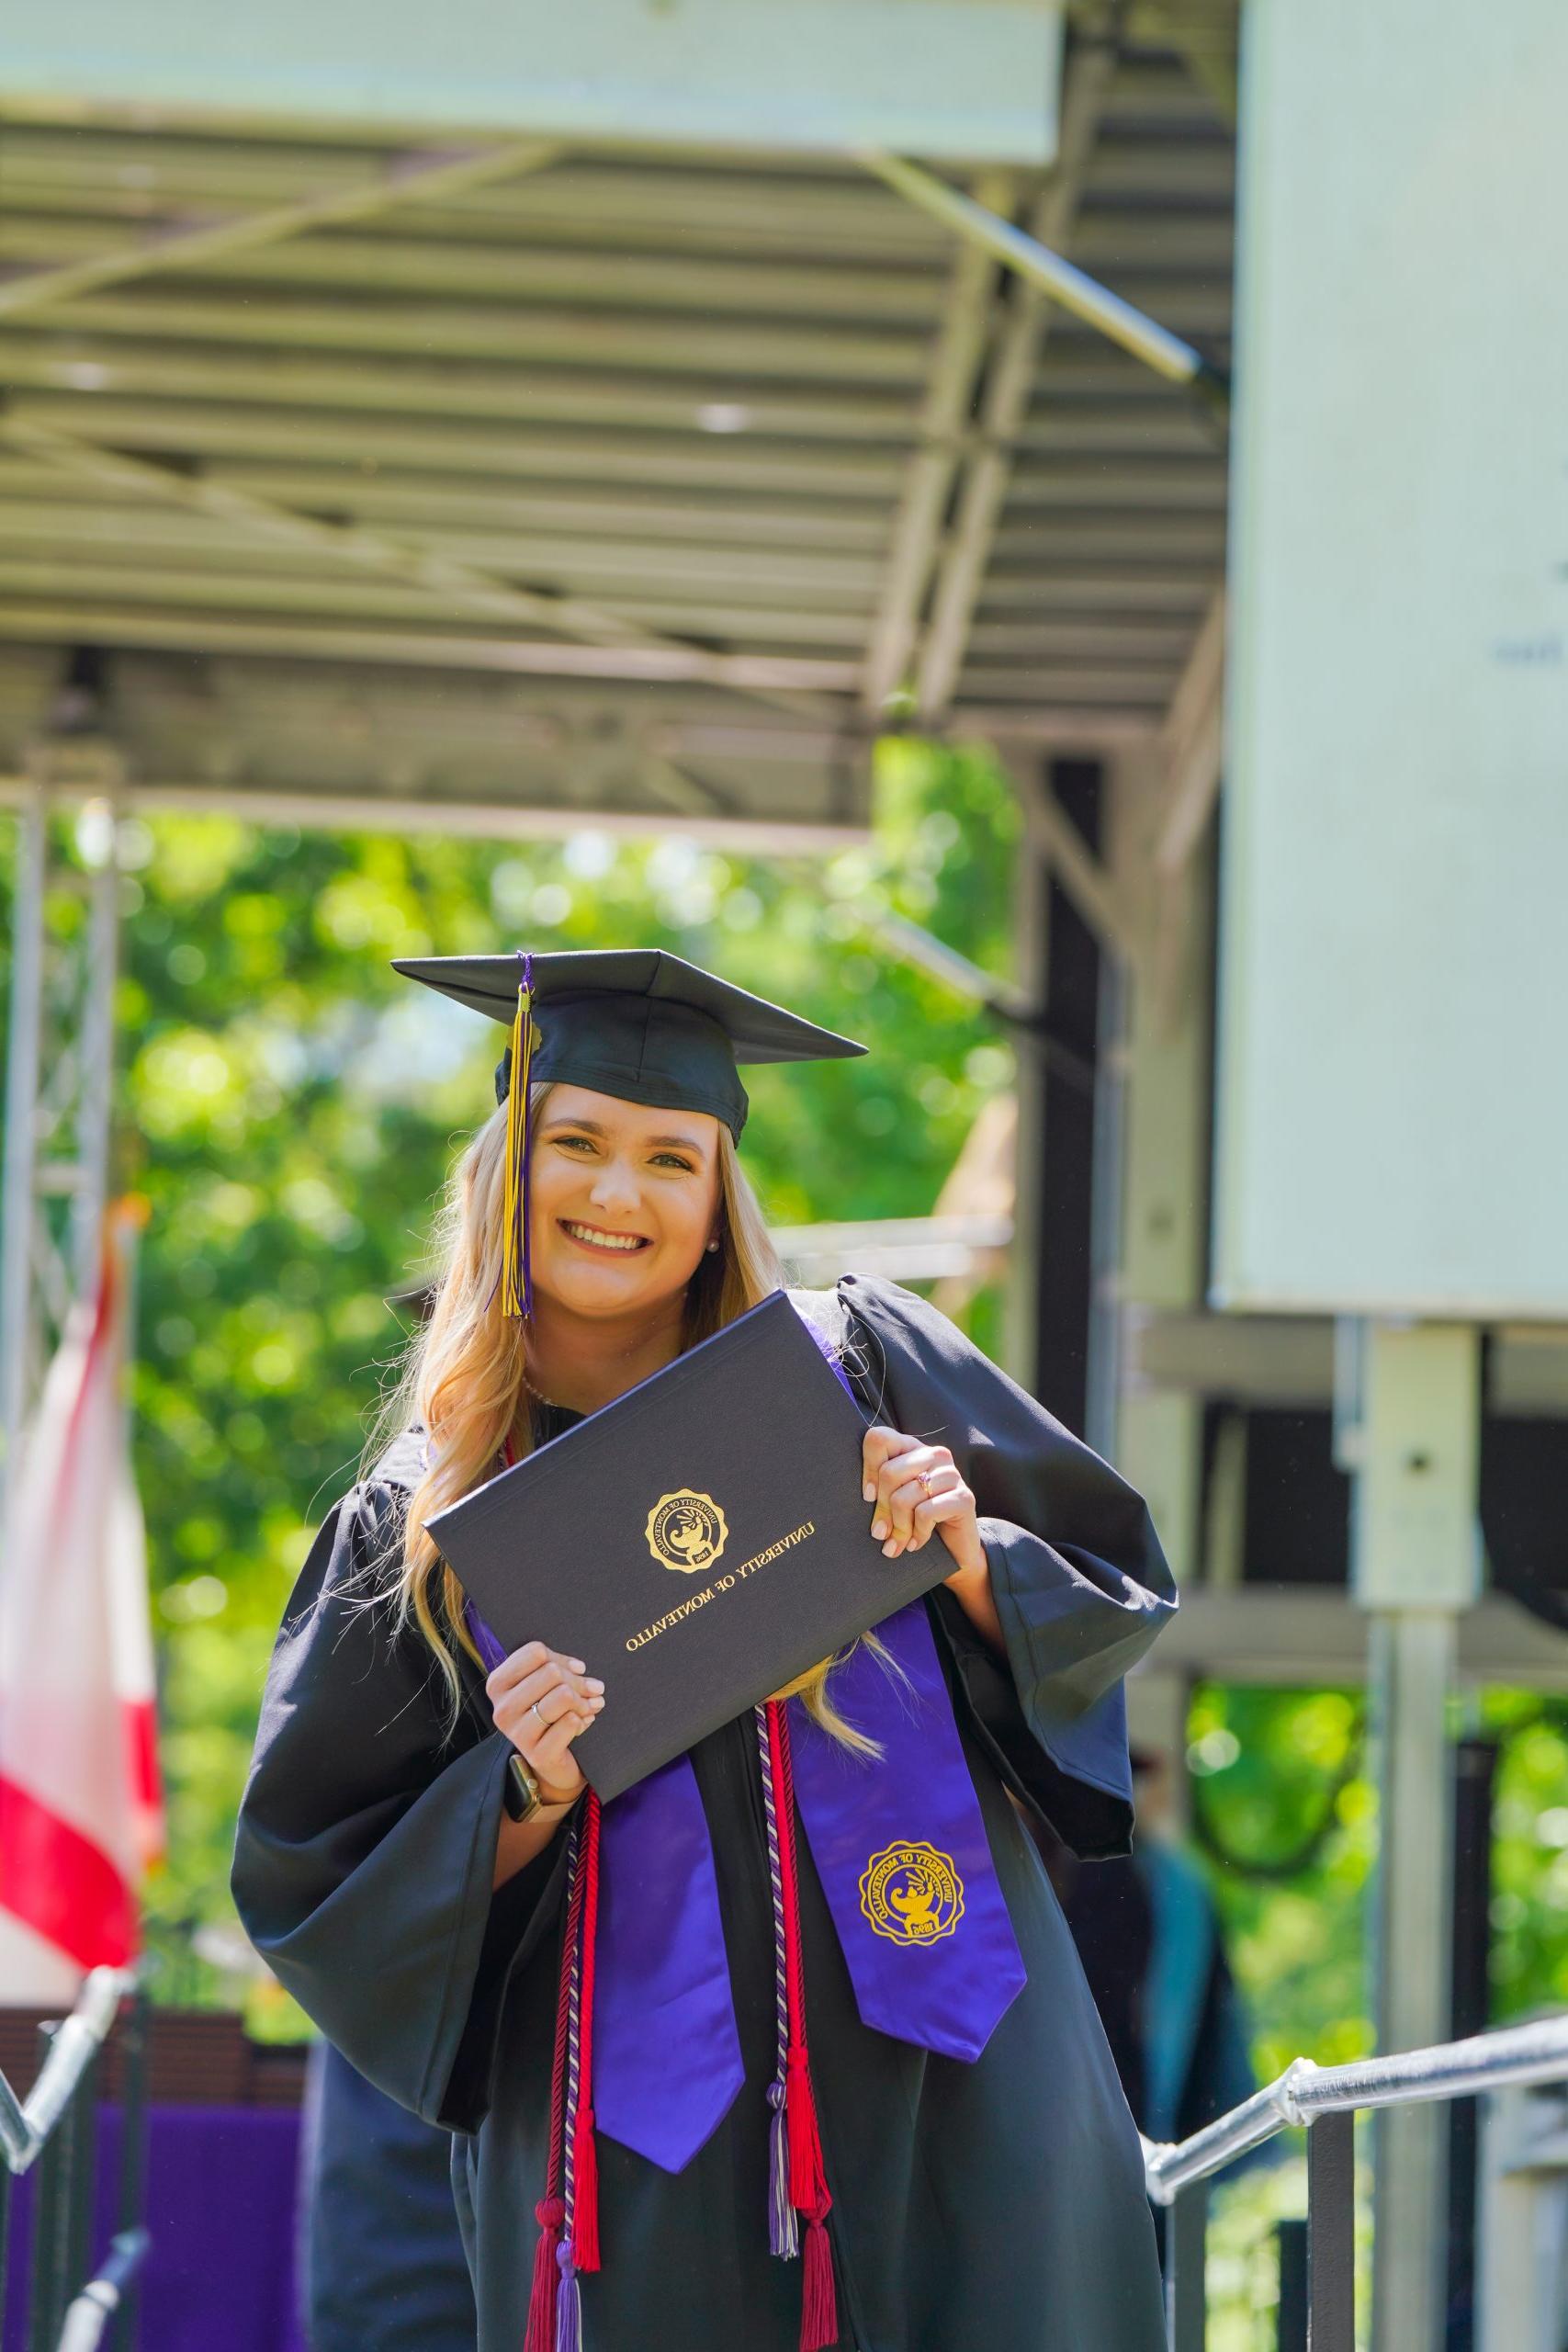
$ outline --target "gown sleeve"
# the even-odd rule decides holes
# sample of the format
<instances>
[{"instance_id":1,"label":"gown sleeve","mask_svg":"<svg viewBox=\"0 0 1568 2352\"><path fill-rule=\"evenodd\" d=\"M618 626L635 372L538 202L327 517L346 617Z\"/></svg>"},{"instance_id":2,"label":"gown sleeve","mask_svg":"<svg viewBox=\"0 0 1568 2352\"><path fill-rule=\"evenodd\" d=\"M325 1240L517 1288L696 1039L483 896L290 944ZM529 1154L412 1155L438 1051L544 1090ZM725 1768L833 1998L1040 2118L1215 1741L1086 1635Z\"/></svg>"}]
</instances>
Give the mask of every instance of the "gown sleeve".
<instances>
[{"instance_id":1,"label":"gown sleeve","mask_svg":"<svg viewBox=\"0 0 1568 2352\"><path fill-rule=\"evenodd\" d=\"M296 1585L272 1656L251 1769L239 1816L231 1889L253 1945L324 2034L371 2083L429 2122L472 2132L487 2112L502 2004L509 1976L559 1919L566 1840L558 1837L492 1895L491 1887L508 1742L492 1725L476 1678L465 1678L465 1707L450 1736L444 1680L416 1626L394 1631L386 1600L366 1605L385 1584L377 1566L400 1543L400 1493L377 1478L355 1487L323 1522Z\"/></svg>"},{"instance_id":2,"label":"gown sleeve","mask_svg":"<svg viewBox=\"0 0 1568 2352\"><path fill-rule=\"evenodd\" d=\"M1006 1654L1003 1659L979 1633L951 1589L936 1587L931 1611L947 1643L976 1732L1007 1784L1082 1859L1111 1858L1132 1851L1133 1810L1122 1679L1177 1609L1177 1591L1144 1500L1112 1468L987 1359L939 1309L901 1286L874 1276L844 1275L839 1290L852 1318L850 1367L878 1419L926 1442L946 1445L975 1496Z\"/></svg>"}]
</instances>

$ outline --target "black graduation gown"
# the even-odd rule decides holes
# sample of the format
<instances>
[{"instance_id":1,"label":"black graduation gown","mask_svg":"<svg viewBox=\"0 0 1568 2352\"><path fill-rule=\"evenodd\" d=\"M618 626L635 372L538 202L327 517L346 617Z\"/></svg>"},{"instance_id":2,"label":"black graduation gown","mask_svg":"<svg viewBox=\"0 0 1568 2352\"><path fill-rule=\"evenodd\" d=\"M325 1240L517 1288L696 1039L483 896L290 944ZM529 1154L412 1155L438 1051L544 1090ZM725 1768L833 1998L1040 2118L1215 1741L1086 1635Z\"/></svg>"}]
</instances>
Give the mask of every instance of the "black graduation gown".
<instances>
[{"instance_id":1,"label":"black graduation gown","mask_svg":"<svg viewBox=\"0 0 1568 2352\"><path fill-rule=\"evenodd\" d=\"M857 1387L879 1419L949 1448L976 1496L1007 1656L993 1652L944 1587L928 1600L998 1872L1030 1978L974 2064L932 2054L863 2026L807 1841L799 1842L807 2018L829 2186L842 2346L873 2352L1165 2352L1161 2292L1137 2133L1060 1905L1013 1801L1038 1807L1078 1855L1127 1853L1133 1821L1121 1679L1177 1604L1170 1577L1141 1498L924 1301L885 1280L844 1276ZM232 1889L252 1940L329 2038L392 2098L453 2131L454 2187L479 2301L479 2352L518 2352L545 2169L565 1842L561 1836L492 1897L491 1884L507 1742L492 1728L477 1669L457 1738L442 1746L440 1686L416 1632L392 1641L378 1616L350 1605L396 1534L400 1494L415 1474L413 1445L402 1441L327 1520L300 1576L276 1645L238 1832ZM767 2253L767 2086L775 2067L772 1916L753 1720L749 1711L690 1751L711 1831L746 2081L727 2119L676 2177L600 2135L601 2272L581 2278L585 2352L795 2352L803 2267Z\"/></svg>"}]
</instances>

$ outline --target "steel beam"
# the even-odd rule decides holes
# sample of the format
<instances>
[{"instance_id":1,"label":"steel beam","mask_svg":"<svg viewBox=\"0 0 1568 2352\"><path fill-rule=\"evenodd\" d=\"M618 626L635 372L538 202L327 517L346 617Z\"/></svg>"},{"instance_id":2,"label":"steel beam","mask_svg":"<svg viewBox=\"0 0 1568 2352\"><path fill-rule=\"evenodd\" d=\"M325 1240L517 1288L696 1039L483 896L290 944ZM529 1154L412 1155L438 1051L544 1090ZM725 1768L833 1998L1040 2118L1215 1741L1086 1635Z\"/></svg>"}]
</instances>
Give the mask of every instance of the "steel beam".
<instances>
[{"instance_id":1,"label":"steel beam","mask_svg":"<svg viewBox=\"0 0 1568 2352\"><path fill-rule=\"evenodd\" d=\"M310 231L363 221L406 202L431 202L545 166L562 152L558 144L533 141L502 145L470 153L399 158L377 178L362 186L331 189L255 213L159 229L137 243L38 270L0 285L0 323L21 315L36 317L39 311L140 277L223 262Z\"/></svg>"},{"instance_id":2,"label":"steel beam","mask_svg":"<svg viewBox=\"0 0 1568 2352\"><path fill-rule=\"evenodd\" d=\"M173 811L243 817L252 821L330 830L436 831L470 838L516 840L565 838L589 831L641 838L652 833L688 832L706 842L765 856L833 854L869 839L865 825L825 817L798 820L692 809L683 815L663 801L635 808L485 802L470 797L457 801L387 791L304 790L286 787L138 778L124 788L123 807L140 812ZM26 780L0 775L0 807L16 806L27 790Z\"/></svg>"},{"instance_id":3,"label":"steel beam","mask_svg":"<svg viewBox=\"0 0 1568 2352\"><path fill-rule=\"evenodd\" d=\"M1061 807L1044 776L1009 763L1009 773L1021 804L1025 828L1037 854L1045 861L1089 927L1107 948L1132 966L1136 960L1140 944L1112 879Z\"/></svg>"},{"instance_id":4,"label":"steel beam","mask_svg":"<svg viewBox=\"0 0 1568 2352\"><path fill-rule=\"evenodd\" d=\"M954 261L920 422L920 444L909 464L889 548L885 583L868 646L863 707L869 714L878 714L904 676L960 457L960 446L992 316L998 275L993 257L973 242L964 242ZM998 174L980 183L979 200L992 212L1010 203L1012 180Z\"/></svg>"},{"instance_id":5,"label":"steel beam","mask_svg":"<svg viewBox=\"0 0 1568 2352\"><path fill-rule=\"evenodd\" d=\"M577 597L540 594L362 526L330 525L243 491L118 453L13 416L0 416L0 439L73 476L129 496L150 496L195 510L249 537L287 545L447 595L461 609L517 626L555 629L590 647L611 650L614 659L602 675L672 675L728 686L795 709L807 689L765 679L768 663L722 655L645 630ZM96 634L81 615L72 615L62 634Z\"/></svg>"},{"instance_id":6,"label":"steel beam","mask_svg":"<svg viewBox=\"0 0 1568 2352\"><path fill-rule=\"evenodd\" d=\"M324 662L371 662L471 669L513 674L642 684L698 683L722 684L774 707L825 718L833 707L820 698L838 691L848 696L859 682L859 663L819 658L747 654L724 657L718 671L699 652L666 643L593 646L513 638L500 632L487 636L316 623L304 617L282 620L150 612L74 603L11 605L0 618L0 633L14 639L56 643L76 640L197 653L247 652Z\"/></svg>"},{"instance_id":7,"label":"steel beam","mask_svg":"<svg viewBox=\"0 0 1568 2352\"><path fill-rule=\"evenodd\" d=\"M982 407L980 446L968 469L942 566L919 666L916 700L919 715L927 721L947 708L956 688L973 616L1011 469L1011 442L1025 414L1050 310L1044 296L1026 282L1020 287L992 357ZM1062 244L1071 232L1105 100L1115 74L1115 57L1109 46L1093 45L1074 51L1066 75L1058 159L1047 189L1032 215L1032 229L1047 243Z\"/></svg>"},{"instance_id":8,"label":"steel beam","mask_svg":"<svg viewBox=\"0 0 1568 2352\"><path fill-rule=\"evenodd\" d=\"M1186 866L1218 799L1222 775L1226 604L1223 586L1214 593L1171 702L1161 737L1165 762L1165 805L1154 857L1161 876L1173 877Z\"/></svg>"},{"instance_id":9,"label":"steel beam","mask_svg":"<svg viewBox=\"0 0 1568 2352\"><path fill-rule=\"evenodd\" d=\"M1069 262L1039 237L1022 230L920 166L891 155L867 152L861 158L865 167L893 188L1000 261L1027 285L1096 329L1168 381L1190 385L1210 373L1201 353Z\"/></svg>"}]
</instances>

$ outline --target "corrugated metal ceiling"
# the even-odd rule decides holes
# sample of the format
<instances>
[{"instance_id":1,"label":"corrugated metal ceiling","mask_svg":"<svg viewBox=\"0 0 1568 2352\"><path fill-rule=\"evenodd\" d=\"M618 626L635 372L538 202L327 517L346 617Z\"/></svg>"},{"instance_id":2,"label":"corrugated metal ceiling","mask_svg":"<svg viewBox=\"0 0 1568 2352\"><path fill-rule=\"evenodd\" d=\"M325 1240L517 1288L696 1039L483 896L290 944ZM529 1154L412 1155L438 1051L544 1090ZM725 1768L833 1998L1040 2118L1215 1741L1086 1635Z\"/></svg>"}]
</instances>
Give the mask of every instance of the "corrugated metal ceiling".
<instances>
[{"instance_id":1,"label":"corrugated metal ceiling","mask_svg":"<svg viewBox=\"0 0 1568 2352\"><path fill-rule=\"evenodd\" d=\"M20 772L72 648L100 648L107 720L142 786L487 809L505 806L833 826L861 816L864 744L897 684L927 723L1022 744L1098 744L1159 725L1223 571L1225 468L1215 428L1195 403L1015 284L850 164L660 151L562 151L493 183L398 197L375 211L197 259L177 248L200 225L341 199L430 165L361 140L32 119L0 130L0 763ZM969 184L1021 220L1055 217L1077 262L1222 361L1229 334L1234 138L1211 100L1176 59L1139 51L1070 82L1057 185L991 172ZM42 277L154 236L175 263L39 298Z\"/></svg>"}]
</instances>

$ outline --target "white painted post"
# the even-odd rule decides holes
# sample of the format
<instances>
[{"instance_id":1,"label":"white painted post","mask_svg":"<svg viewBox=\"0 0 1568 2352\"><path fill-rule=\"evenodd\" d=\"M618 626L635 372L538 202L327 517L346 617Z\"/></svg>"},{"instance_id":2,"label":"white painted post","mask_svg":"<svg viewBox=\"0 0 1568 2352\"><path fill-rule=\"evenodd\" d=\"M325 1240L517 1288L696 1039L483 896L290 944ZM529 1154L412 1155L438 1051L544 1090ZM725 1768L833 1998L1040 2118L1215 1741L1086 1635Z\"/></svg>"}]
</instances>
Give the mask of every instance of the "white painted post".
<instances>
[{"instance_id":1,"label":"white painted post","mask_svg":"<svg viewBox=\"0 0 1568 2352\"><path fill-rule=\"evenodd\" d=\"M1476 1502L1480 1419L1479 1335L1473 1325L1357 1320L1339 1351L1339 1459L1353 1471L1352 1590L1369 1615L1369 1685L1381 1830L1370 1960L1379 2053L1438 2043L1449 2034L1451 1917L1451 1771L1446 1706L1454 1678L1459 1613L1481 1597L1481 1548ZM1444 2333L1447 2110L1438 2102L1380 2109L1373 2119L1374 2234L1372 2335L1373 2352L1440 2352Z\"/></svg>"}]
</instances>

